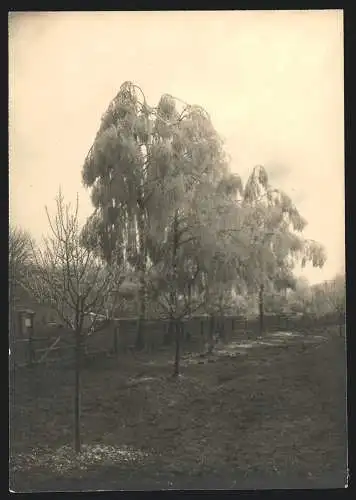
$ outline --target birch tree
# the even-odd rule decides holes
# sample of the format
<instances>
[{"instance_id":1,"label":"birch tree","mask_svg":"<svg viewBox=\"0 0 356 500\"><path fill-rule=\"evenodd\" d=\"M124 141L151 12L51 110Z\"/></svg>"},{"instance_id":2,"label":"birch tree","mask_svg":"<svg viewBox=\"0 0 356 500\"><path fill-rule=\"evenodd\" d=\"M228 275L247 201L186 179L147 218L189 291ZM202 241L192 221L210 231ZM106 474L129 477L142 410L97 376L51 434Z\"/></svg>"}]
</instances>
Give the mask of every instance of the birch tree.
<instances>
[{"instance_id":1,"label":"birch tree","mask_svg":"<svg viewBox=\"0 0 356 500\"><path fill-rule=\"evenodd\" d=\"M245 186L242 202L245 216L245 228L250 234L250 255L242 264L242 270L245 280L251 291L258 291L260 334L264 332L264 294L266 290L289 288L295 288L294 268L299 261L304 268L309 262L315 267L322 267L327 259L323 246L313 240L305 239L302 233L307 223L289 197L282 191L272 187L269 183L268 175L264 167L257 165L253 170Z\"/></svg>"},{"instance_id":2,"label":"birch tree","mask_svg":"<svg viewBox=\"0 0 356 500\"><path fill-rule=\"evenodd\" d=\"M131 82L125 82L103 116L101 125L83 166L83 180L85 185L91 189L91 196L95 211L93 218L98 229L99 240L104 250L113 239L120 249L119 258L128 262L139 275L140 283L138 315L137 346L142 346L142 327L146 314L147 270L152 260L156 262L160 243L165 241L168 232L180 231L178 227L186 215L187 199L194 191L194 183L213 178L215 172L226 167L222 143L212 124L208 115L201 107L190 105L168 94L163 94L156 107L149 106L142 90ZM110 255L105 251L106 258L110 263Z\"/></svg>"}]
</instances>

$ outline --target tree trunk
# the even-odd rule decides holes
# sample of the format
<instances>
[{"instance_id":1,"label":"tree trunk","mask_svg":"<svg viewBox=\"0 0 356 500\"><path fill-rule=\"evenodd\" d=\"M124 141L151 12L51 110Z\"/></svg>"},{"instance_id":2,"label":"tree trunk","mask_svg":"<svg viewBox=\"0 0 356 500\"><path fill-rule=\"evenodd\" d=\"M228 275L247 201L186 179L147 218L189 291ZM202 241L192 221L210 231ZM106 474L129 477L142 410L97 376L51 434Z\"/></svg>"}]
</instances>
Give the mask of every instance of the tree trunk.
<instances>
[{"instance_id":1,"label":"tree trunk","mask_svg":"<svg viewBox=\"0 0 356 500\"><path fill-rule=\"evenodd\" d=\"M175 320L175 355L174 370L174 374L172 374L176 377L178 377L180 373L180 353L181 333L181 324L179 320Z\"/></svg>"},{"instance_id":2,"label":"tree trunk","mask_svg":"<svg viewBox=\"0 0 356 500\"><path fill-rule=\"evenodd\" d=\"M136 340L136 348L139 350L143 349L144 345L144 323L146 315L146 258L147 254L145 232L145 216L144 211L141 207L138 217L139 245L139 260L138 264L139 272L140 286L139 284L138 311L137 331Z\"/></svg>"},{"instance_id":3,"label":"tree trunk","mask_svg":"<svg viewBox=\"0 0 356 500\"><path fill-rule=\"evenodd\" d=\"M188 300L187 315L189 319L191 315L192 303L192 286L189 282L188 287Z\"/></svg>"},{"instance_id":4,"label":"tree trunk","mask_svg":"<svg viewBox=\"0 0 356 500\"><path fill-rule=\"evenodd\" d=\"M118 353L118 343L119 327L119 323L115 321L113 326L113 330L114 338L113 337L114 342L114 346L113 350L115 355L119 354Z\"/></svg>"},{"instance_id":5,"label":"tree trunk","mask_svg":"<svg viewBox=\"0 0 356 500\"><path fill-rule=\"evenodd\" d=\"M166 331L164 335L163 342L163 344L167 346L171 344L173 335L174 325L173 318L170 317L168 321L168 323Z\"/></svg>"},{"instance_id":6,"label":"tree trunk","mask_svg":"<svg viewBox=\"0 0 356 500\"><path fill-rule=\"evenodd\" d=\"M135 344L137 350L142 350L144 346L144 321L146 313L145 306L145 301L144 280L140 279L139 299L138 310L137 331L136 336L136 340Z\"/></svg>"},{"instance_id":7,"label":"tree trunk","mask_svg":"<svg viewBox=\"0 0 356 500\"><path fill-rule=\"evenodd\" d=\"M80 394L81 390L80 383L81 369L82 345L81 332L77 330L75 333L75 382L74 405L74 447L76 453L80 453L81 449L80 419Z\"/></svg>"},{"instance_id":8,"label":"tree trunk","mask_svg":"<svg viewBox=\"0 0 356 500\"><path fill-rule=\"evenodd\" d=\"M34 334L34 327L33 323L34 319L32 316L31 321L31 326L27 328L28 332L28 337L29 357L29 366L32 367L35 361L33 340Z\"/></svg>"},{"instance_id":9,"label":"tree trunk","mask_svg":"<svg viewBox=\"0 0 356 500\"><path fill-rule=\"evenodd\" d=\"M177 263L178 241L178 214L176 211L173 223L173 231L172 254L172 272L173 270L172 278L170 296L171 320L174 325L175 331L175 351L174 376L179 376L180 345L180 323L177 317L177 308L178 304L177 291Z\"/></svg>"},{"instance_id":10,"label":"tree trunk","mask_svg":"<svg viewBox=\"0 0 356 500\"><path fill-rule=\"evenodd\" d=\"M260 336L262 336L264 332L264 285L262 284L259 289L259 322Z\"/></svg>"},{"instance_id":11,"label":"tree trunk","mask_svg":"<svg viewBox=\"0 0 356 500\"><path fill-rule=\"evenodd\" d=\"M221 310L220 312L220 316L219 337L221 341L224 341L225 339L225 320L224 311Z\"/></svg>"},{"instance_id":12,"label":"tree trunk","mask_svg":"<svg viewBox=\"0 0 356 500\"><path fill-rule=\"evenodd\" d=\"M212 352L214 348L214 342L215 324L215 319L214 315L212 315L210 316L209 335L209 353L213 353Z\"/></svg>"}]
</instances>

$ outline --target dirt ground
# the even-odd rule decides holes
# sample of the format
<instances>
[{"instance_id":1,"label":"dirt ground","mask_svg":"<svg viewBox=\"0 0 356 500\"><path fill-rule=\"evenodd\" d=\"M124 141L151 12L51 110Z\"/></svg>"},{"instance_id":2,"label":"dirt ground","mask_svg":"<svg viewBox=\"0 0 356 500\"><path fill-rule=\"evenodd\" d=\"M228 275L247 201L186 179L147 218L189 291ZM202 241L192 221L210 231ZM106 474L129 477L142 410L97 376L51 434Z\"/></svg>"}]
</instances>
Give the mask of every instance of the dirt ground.
<instances>
[{"instance_id":1,"label":"dirt ground","mask_svg":"<svg viewBox=\"0 0 356 500\"><path fill-rule=\"evenodd\" d=\"M339 337L337 327L293 337L273 335L254 345L237 343L220 348L212 357L185 354L182 361L182 376L178 379L172 379L172 352L130 355L93 361L84 368L82 380L82 439L86 446L128 448L144 454L138 461L97 461L94 465L88 459L85 470L75 465L69 470L53 467L57 450L72 443L73 370L48 367L18 370L12 377L10 397L10 488L15 491L38 491L148 489L209 489L344 488L346 481L346 359L344 339ZM46 461L43 456L53 457Z\"/></svg>"}]
</instances>

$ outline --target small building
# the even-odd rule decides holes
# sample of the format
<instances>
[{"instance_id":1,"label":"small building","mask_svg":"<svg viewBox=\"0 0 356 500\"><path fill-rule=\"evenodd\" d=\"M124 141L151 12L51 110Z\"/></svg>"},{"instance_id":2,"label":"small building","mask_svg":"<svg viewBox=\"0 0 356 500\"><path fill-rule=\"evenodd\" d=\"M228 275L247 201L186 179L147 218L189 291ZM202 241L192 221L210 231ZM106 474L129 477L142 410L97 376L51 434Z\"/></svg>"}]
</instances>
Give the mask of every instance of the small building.
<instances>
[{"instance_id":1,"label":"small building","mask_svg":"<svg viewBox=\"0 0 356 500\"><path fill-rule=\"evenodd\" d=\"M33 328L38 332L41 328L46 327L51 323L59 323L60 319L56 311L46 304L42 304L35 300L25 288L19 285L16 288L13 306L11 313L12 313L11 326L12 336L22 338L24 333L24 323L30 319L31 317L33 321Z\"/></svg>"},{"instance_id":2,"label":"small building","mask_svg":"<svg viewBox=\"0 0 356 500\"><path fill-rule=\"evenodd\" d=\"M18 334L23 338L29 338L34 327L34 320L36 313L33 309L18 309L15 313L17 316Z\"/></svg>"}]
</instances>

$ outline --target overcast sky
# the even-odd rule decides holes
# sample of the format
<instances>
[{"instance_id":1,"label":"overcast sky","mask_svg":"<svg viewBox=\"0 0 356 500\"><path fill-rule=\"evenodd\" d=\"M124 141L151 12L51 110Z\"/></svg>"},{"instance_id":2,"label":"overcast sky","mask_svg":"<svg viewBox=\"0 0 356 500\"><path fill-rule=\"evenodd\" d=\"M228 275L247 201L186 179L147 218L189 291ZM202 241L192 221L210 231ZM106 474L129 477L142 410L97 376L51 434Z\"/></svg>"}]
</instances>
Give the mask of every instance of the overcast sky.
<instances>
[{"instance_id":1,"label":"overcast sky","mask_svg":"<svg viewBox=\"0 0 356 500\"><path fill-rule=\"evenodd\" d=\"M83 220L92 210L89 194L81 185L81 168L99 125L101 116L123 82L129 80L141 85L150 104L156 105L162 93L169 93L188 102L202 105L210 114L216 128L225 140L233 170L241 174L244 180L255 164L264 164L270 173L271 182L288 193L309 223L305 235L325 244L329 260L322 271L308 268L303 273L312 283L330 278L344 266L344 121L343 98L343 11L278 11L158 12L18 13L9 15L10 163L10 223L26 227L38 240L47 229L44 205L54 208L53 200L60 184L67 200L73 200L79 192Z\"/></svg>"}]
</instances>

